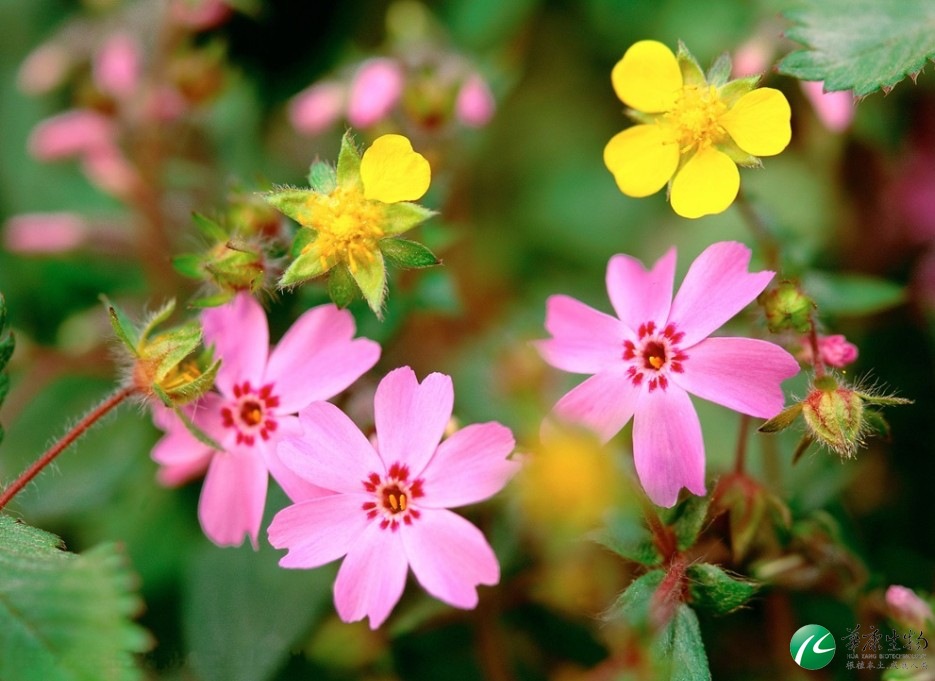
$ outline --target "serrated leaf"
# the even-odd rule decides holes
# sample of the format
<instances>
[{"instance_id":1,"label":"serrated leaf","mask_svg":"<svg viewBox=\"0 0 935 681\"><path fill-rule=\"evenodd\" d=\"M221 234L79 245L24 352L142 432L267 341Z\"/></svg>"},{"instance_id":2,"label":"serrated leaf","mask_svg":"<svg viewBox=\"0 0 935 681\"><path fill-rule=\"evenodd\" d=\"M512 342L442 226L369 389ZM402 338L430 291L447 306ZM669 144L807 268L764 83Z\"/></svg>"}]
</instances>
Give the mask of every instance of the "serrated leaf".
<instances>
[{"instance_id":1,"label":"serrated leaf","mask_svg":"<svg viewBox=\"0 0 935 681\"><path fill-rule=\"evenodd\" d=\"M725 614L737 609L747 602L758 589L758 585L745 580L733 578L719 567L708 563L701 563L690 566L687 572L690 582L690 591L693 603L696 607L719 614Z\"/></svg>"},{"instance_id":2,"label":"serrated leaf","mask_svg":"<svg viewBox=\"0 0 935 681\"><path fill-rule=\"evenodd\" d=\"M836 274L816 271L812 271L803 276L803 287L810 297L814 299L823 314L864 315L877 313L902 304L906 297L906 290L900 285L884 279L865 275L851 274Z\"/></svg>"},{"instance_id":3,"label":"serrated leaf","mask_svg":"<svg viewBox=\"0 0 935 681\"><path fill-rule=\"evenodd\" d=\"M361 187L360 170L361 156L350 130L347 130L342 138L337 164L336 173L337 183L343 187Z\"/></svg>"},{"instance_id":4,"label":"serrated leaf","mask_svg":"<svg viewBox=\"0 0 935 681\"><path fill-rule=\"evenodd\" d=\"M382 226L385 235L390 236L398 235L408 231L437 214L437 212L412 202L399 202L391 204L387 204L384 208L384 218Z\"/></svg>"},{"instance_id":5,"label":"serrated leaf","mask_svg":"<svg viewBox=\"0 0 935 681\"><path fill-rule=\"evenodd\" d=\"M335 267L331 270L328 283L328 294L332 301L340 308L346 308L357 297L359 290L357 285L346 266L342 264Z\"/></svg>"},{"instance_id":6,"label":"serrated leaf","mask_svg":"<svg viewBox=\"0 0 935 681\"><path fill-rule=\"evenodd\" d=\"M124 558L113 544L105 544L80 555L64 552L57 537L0 515L0 669L0 678L19 681L132 681L143 677L134 664L133 655L149 648L149 636L131 618L141 604L133 591L134 579L126 567Z\"/></svg>"},{"instance_id":7,"label":"serrated leaf","mask_svg":"<svg viewBox=\"0 0 935 681\"><path fill-rule=\"evenodd\" d=\"M604 614L603 620L625 619L628 624L637 627L648 627L651 602L653 596L665 577L665 572L659 568L646 573L633 581Z\"/></svg>"},{"instance_id":8,"label":"serrated leaf","mask_svg":"<svg viewBox=\"0 0 935 681\"><path fill-rule=\"evenodd\" d=\"M108 312L111 325L118 339L124 344L126 348L136 356L139 357L138 344L139 338L134 325L119 308L112 304L108 303Z\"/></svg>"},{"instance_id":9,"label":"serrated leaf","mask_svg":"<svg viewBox=\"0 0 935 681\"><path fill-rule=\"evenodd\" d=\"M392 263L403 268L421 268L435 266L441 262L428 248L421 244L413 241L397 238L391 238L380 240L379 246L385 257Z\"/></svg>"},{"instance_id":10,"label":"serrated leaf","mask_svg":"<svg viewBox=\"0 0 935 681\"><path fill-rule=\"evenodd\" d=\"M318 161L310 166L308 177L308 181L309 185L313 190L323 194L329 194L336 188L337 178L335 168L326 162Z\"/></svg>"},{"instance_id":11,"label":"serrated leaf","mask_svg":"<svg viewBox=\"0 0 935 681\"><path fill-rule=\"evenodd\" d=\"M680 603L674 616L657 638L652 647L651 653L655 659L665 660L669 662L669 672L666 676L666 681L710 681L711 675L697 617L691 607Z\"/></svg>"},{"instance_id":12,"label":"serrated leaf","mask_svg":"<svg viewBox=\"0 0 935 681\"><path fill-rule=\"evenodd\" d=\"M192 216L196 226L202 234L210 240L219 242L224 241L228 238L228 232L215 221L197 212L193 212Z\"/></svg>"},{"instance_id":13,"label":"serrated leaf","mask_svg":"<svg viewBox=\"0 0 935 681\"><path fill-rule=\"evenodd\" d=\"M808 81L824 81L825 90L853 90L855 95L864 96L881 88L889 89L908 75L919 72L929 59L935 58L935 4L928 0L900 0L896 2L881 2L877 0L805 0L801 6L785 14L795 24L786 32L786 36L804 45L807 49L792 52L779 63L779 72Z\"/></svg>"}]
</instances>

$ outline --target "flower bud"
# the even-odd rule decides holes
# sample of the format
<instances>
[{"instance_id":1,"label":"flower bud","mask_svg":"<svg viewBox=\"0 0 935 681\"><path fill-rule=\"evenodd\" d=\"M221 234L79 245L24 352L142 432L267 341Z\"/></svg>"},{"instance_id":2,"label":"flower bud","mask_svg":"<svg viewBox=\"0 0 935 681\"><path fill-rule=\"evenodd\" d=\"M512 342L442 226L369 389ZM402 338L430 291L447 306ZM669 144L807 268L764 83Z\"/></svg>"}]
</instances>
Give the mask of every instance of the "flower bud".
<instances>
[{"instance_id":1,"label":"flower bud","mask_svg":"<svg viewBox=\"0 0 935 681\"><path fill-rule=\"evenodd\" d=\"M5 224L3 243L9 251L18 253L45 254L66 252L83 246L88 241L89 227L85 220L75 213L59 212L55 213L29 213L12 216Z\"/></svg>"},{"instance_id":2,"label":"flower bud","mask_svg":"<svg viewBox=\"0 0 935 681\"><path fill-rule=\"evenodd\" d=\"M759 296L758 301L764 307L769 331L776 333L788 329L794 330L800 333L806 333L810 327L810 315L815 306L812 300L801 291L795 283L788 281L782 281L778 286L767 291Z\"/></svg>"},{"instance_id":3,"label":"flower bud","mask_svg":"<svg viewBox=\"0 0 935 681\"><path fill-rule=\"evenodd\" d=\"M814 387L802 403L802 413L810 433L815 438L843 457L852 457L861 444L864 431L864 401L861 394L845 386L840 386L830 375L816 379Z\"/></svg>"},{"instance_id":4,"label":"flower bud","mask_svg":"<svg viewBox=\"0 0 935 681\"><path fill-rule=\"evenodd\" d=\"M905 627L921 630L926 623L933 621L933 611L930 605L922 599L911 589L898 585L892 585L886 591L885 598L889 616L896 622Z\"/></svg>"},{"instance_id":5,"label":"flower bud","mask_svg":"<svg viewBox=\"0 0 935 681\"><path fill-rule=\"evenodd\" d=\"M801 81L802 90L812 105L819 120L829 131L837 133L842 132L850 126L855 114L855 99L852 91L842 91L826 92L822 81Z\"/></svg>"},{"instance_id":6,"label":"flower bud","mask_svg":"<svg viewBox=\"0 0 935 681\"><path fill-rule=\"evenodd\" d=\"M402 69L395 60L387 58L379 58L366 61L358 69L351 84L348 105L348 119L352 126L364 128L375 124L385 118L398 101L402 93L404 84L404 75Z\"/></svg>"},{"instance_id":7,"label":"flower bud","mask_svg":"<svg viewBox=\"0 0 935 681\"><path fill-rule=\"evenodd\" d=\"M315 84L302 91L291 100L289 107L289 118L293 127L297 132L312 136L320 134L329 128L339 120L344 109L346 93L344 84L333 81L324 81Z\"/></svg>"},{"instance_id":8,"label":"flower bud","mask_svg":"<svg viewBox=\"0 0 935 681\"><path fill-rule=\"evenodd\" d=\"M95 83L101 91L118 98L123 98L133 94L139 85L141 74L142 49L136 37L124 32L118 32L107 39L93 58L93 75Z\"/></svg>"},{"instance_id":9,"label":"flower bud","mask_svg":"<svg viewBox=\"0 0 935 681\"><path fill-rule=\"evenodd\" d=\"M28 141L29 153L38 160L47 161L83 155L112 146L115 130L111 121L101 114L87 109L74 109L56 115L39 123L31 132Z\"/></svg>"},{"instance_id":10,"label":"flower bud","mask_svg":"<svg viewBox=\"0 0 935 681\"><path fill-rule=\"evenodd\" d=\"M838 368L842 368L856 361L859 353L858 348L847 340L845 336L840 334L826 336L818 335L818 346L820 357L825 365ZM807 336L802 341L802 349L799 355L802 360L812 364L812 348Z\"/></svg>"},{"instance_id":11,"label":"flower bud","mask_svg":"<svg viewBox=\"0 0 935 681\"><path fill-rule=\"evenodd\" d=\"M455 105L456 114L461 123L470 127L481 127L487 124L494 114L495 102L489 87L483 78L475 73L468 76L459 89Z\"/></svg>"}]
</instances>

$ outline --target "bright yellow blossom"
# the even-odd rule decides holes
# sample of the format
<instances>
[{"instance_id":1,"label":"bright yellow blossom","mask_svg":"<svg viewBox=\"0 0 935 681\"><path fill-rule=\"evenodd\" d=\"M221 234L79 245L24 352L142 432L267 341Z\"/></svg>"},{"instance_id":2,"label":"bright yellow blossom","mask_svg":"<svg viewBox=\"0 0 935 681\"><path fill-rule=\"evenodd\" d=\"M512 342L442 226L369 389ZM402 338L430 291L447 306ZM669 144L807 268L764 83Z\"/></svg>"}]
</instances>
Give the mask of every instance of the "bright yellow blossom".
<instances>
[{"instance_id":1,"label":"bright yellow blossom","mask_svg":"<svg viewBox=\"0 0 935 681\"><path fill-rule=\"evenodd\" d=\"M618 97L631 109L630 113L640 123L614 136L604 148L604 161L623 193L635 197L649 196L669 184L669 198L674 211L683 217L695 218L724 211L734 200L739 190L740 179L737 165L759 167L759 157L779 154L791 140L789 103L781 92L771 88L755 88L758 77L726 81L730 68L729 60L719 60L706 77L688 51L681 44L678 58L665 44L646 39L631 46L612 70L612 83Z\"/></svg>"}]
</instances>

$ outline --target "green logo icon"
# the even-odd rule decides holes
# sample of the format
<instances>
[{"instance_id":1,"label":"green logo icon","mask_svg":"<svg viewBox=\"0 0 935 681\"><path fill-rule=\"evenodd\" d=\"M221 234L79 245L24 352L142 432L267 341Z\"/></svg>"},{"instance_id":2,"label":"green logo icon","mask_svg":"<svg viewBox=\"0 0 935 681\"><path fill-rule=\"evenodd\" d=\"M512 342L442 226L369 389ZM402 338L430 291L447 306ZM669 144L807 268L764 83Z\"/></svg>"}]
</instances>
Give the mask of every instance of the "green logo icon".
<instances>
[{"instance_id":1,"label":"green logo icon","mask_svg":"<svg viewBox=\"0 0 935 681\"><path fill-rule=\"evenodd\" d=\"M829 664L834 656L836 648L835 640L830 631L821 625L809 624L798 629L792 637L790 644L790 652L796 664L805 669L816 670L823 668Z\"/></svg>"}]
</instances>

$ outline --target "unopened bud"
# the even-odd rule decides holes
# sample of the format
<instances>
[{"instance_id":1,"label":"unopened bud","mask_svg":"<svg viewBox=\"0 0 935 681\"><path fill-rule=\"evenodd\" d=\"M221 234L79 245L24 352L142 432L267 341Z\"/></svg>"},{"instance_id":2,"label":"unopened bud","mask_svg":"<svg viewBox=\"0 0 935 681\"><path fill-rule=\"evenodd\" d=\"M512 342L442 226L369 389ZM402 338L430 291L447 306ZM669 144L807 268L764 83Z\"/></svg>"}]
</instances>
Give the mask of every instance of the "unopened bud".
<instances>
[{"instance_id":1,"label":"unopened bud","mask_svg":"<svg viewBox=\"0 0 935 681\"><path fill-rule=\"evenodd\" d=\"M783 281L776 287L761 294L758 300L764 309L769 330L775 333L789 329L805 334L810 329L810 315L815 306L812 300L801 291L795 283L787 281Z\"/></svg>"},{"instance_id":2,"label":"unopened bud","mask_svg":"<svg viewBox=\"0 0 935 681\"><path fill-rule=\"evenodd\" d=\"M852 457L862 442L864 427L864 401L859 393L845 386L841 386L831 375L816 379L814 387L802 403L802 413L808 428L813 438L824 444L843 457Z\"/></svg>"},{"instance_id":3,"label":"unopened bud","mask_svg":"<svg viewBox=\"0 0 935 681\"><path fill-rule=\"evenodd\" d=\"M935 616L930 605L916 594L912 589L898 585L892 585L887 589L885 597L888 613L893 620L906 627L921 630L927 622L931 622Z\"/></svg>"}]
</instances>

